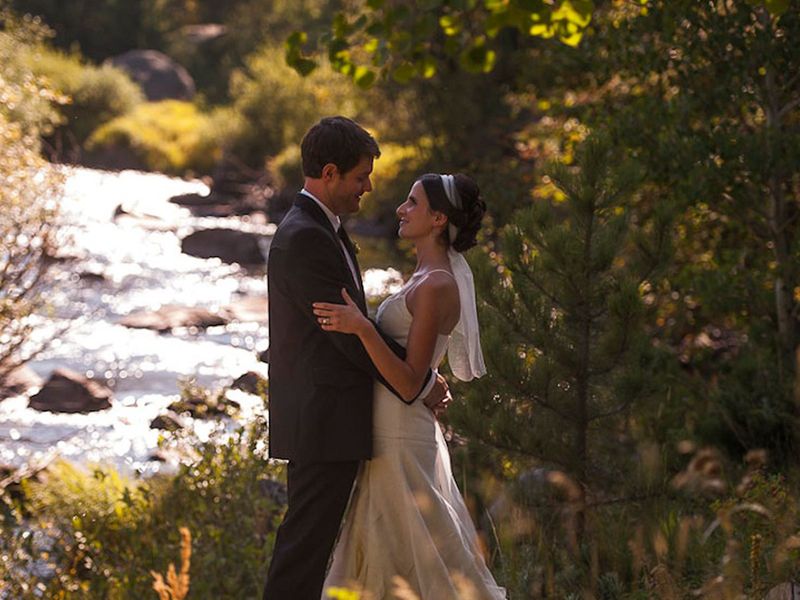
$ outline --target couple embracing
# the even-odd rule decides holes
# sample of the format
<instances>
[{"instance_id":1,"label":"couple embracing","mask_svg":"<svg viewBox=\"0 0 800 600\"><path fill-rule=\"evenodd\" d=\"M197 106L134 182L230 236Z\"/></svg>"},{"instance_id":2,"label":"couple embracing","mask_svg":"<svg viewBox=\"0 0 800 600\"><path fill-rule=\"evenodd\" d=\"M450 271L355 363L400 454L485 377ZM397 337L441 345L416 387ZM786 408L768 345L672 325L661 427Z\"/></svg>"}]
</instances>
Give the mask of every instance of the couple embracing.
<instances>
[{"instance_id":1,"label":"couple embracing","mask_svg":"<svg viewBox=\"0 0 800 600\"><path fill-rule=\"evenodd\" d=\"M449 390L436 369L446 353L454 374L464 382L484 374L471 272L461 252L472 247L486 208L476 184L464 175L424 175L413 184L407 198L398 208L399 236L412 242L417 252L417 268L401 290L381 303L374 323L366 317L366 301L354 247L340 221L340 216L357 212L362 194L370 191L373 162L381 153L371 134L346 117L324 118L306 133L301 146L304 187L273 237L268 260L270 351L270 457L287 459L288 509L277 535L264 593L264 600L320 600L331 587L357 587L376 600L390 599L397 575L423 600L456 600L465 588L479 599L505 599L505 591L496 584L477 549L475 530L452 475L448 450L436 417L449 400Z\"/></svg>"}]
</instances>

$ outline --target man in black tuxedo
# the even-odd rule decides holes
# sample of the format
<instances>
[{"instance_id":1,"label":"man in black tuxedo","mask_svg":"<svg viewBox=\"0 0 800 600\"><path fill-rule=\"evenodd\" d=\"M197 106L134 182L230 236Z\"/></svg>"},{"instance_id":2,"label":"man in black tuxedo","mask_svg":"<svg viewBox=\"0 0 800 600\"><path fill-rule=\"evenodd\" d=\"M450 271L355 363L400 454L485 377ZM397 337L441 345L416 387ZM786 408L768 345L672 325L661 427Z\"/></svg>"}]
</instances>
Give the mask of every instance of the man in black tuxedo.
<instances>
[{"instance_id":1,"label":"man in black tuxedo","mask_svg":"<svg viewBox=\"0 0 800 600\"><path fill-rule=\"evenodd\" d=\"M304 188L276 231L267 262L270 343L269 362L270 457L287 459L288 510L278 531L263 600L319 600L328 563L361 461L371 458L373 386L376 378L383 381L356 336L322 331L312 310L313 301L341 303L343 287L366 315L366 301L354 248L338 217L358 210L362 194L370 191L373 160L381 155L377 144L370 134L346 117L324 118L307 132L301 144ZM448 395L443 381L431 372L419 395L428 406L435 406ZM405 349L384 335L397 354L404 358Z\"/></svg>"}]
</instances>

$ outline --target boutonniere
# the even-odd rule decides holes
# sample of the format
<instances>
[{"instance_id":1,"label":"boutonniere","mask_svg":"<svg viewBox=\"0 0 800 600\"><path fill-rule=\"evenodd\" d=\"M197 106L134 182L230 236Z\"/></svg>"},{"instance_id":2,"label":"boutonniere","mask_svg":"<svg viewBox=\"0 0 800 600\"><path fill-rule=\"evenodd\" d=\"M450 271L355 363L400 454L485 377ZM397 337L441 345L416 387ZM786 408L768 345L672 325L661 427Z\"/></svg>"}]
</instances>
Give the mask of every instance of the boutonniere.
<instances>
[{"instance_id":1,"label":"boutonniere","mask_svg":"<svg viewBox=\"0 0 800 600\"><path fill-rule=\"evenodd\" d=\"M352 243L354 252L357 256L360 252L360 246L358 242L354 241Z\"/></svg>"}]
</instances>

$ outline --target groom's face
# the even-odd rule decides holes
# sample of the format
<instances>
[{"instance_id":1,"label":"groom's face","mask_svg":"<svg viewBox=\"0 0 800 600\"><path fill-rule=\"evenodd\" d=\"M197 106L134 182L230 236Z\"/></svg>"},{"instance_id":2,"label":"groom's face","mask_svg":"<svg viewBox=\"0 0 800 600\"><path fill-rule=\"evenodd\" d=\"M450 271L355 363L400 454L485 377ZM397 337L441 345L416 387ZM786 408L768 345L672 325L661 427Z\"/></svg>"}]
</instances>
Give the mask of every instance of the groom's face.
<instances>
[{"instance_id":1,"label":"groom's face","mask_svg":"<svg viewBox=\"0 0 800 600\"><path fill-rule=\"evenodd\" d=\"M360 207L360 199L363 194L372 190L370 176L373 169L373 158L364 156L355 167L343 174L336 170L330 180L328 189L332 212L338 215L348 214L357 212Z\"/></svg>"}]
</instances>

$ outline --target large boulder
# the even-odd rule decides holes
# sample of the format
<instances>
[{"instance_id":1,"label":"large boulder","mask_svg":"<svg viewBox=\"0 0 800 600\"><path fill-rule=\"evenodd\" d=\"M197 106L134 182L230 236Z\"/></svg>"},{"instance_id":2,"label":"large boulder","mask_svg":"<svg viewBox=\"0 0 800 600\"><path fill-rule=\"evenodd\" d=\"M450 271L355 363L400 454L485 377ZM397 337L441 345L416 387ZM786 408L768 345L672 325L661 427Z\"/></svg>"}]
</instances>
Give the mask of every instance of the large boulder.
<instances>
[{"instance_id":1,"label":"large boulder","mask_svg":"<svg viewBox=\"0 0 800 600\"><path fill-rule=\"evenodd\" d=\"M29 407L41 411L71 413L87 413L107 409L111 406L112 391L106 386L67 369L59 368L54 371L39 392L30 398Z\"/></svg>"},{"instance_id":2,"label":"large boulder","mask_svg":"<svg viewBox=\"0 0 800 600\"><path fill-rule=\"evenodd\" d=\"M229 229L204 229L192 233L181 240L181 249L183 253L202 258L218 257L225 263L237 263L241 265L265 265L266 261L259 247L259 236L253 233Z\"/></svg>"},{"instance_id":3,"label":"large boulder","mask_svg":"<svg viewBox=\"0 0 800 600\"><path fill-rule=\"evenodd\" d=\"M120 324L130 328L150 329L160 332L168 332L177 327L193 327L202 329L213 326L224 325L228 323L228 318L200 307L190 307L175 305L165 305L154 311L141 311L129 314L121 320Z\"/></svg>"},{"instance_id":4,"label":"large boulder","mask_svg":"<svg viewBox=\"0 0 800 600\"><path fill-rule=\"evenodd\" d=\"M194 80L185 68L164 54L154 50L132 50L108 60L111 64L127 72L130 77L140 85L149 101L157 101L166 99L191 100L194 96L196 90Z\"/></svg>"}]
</instances>

